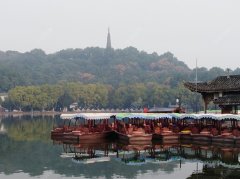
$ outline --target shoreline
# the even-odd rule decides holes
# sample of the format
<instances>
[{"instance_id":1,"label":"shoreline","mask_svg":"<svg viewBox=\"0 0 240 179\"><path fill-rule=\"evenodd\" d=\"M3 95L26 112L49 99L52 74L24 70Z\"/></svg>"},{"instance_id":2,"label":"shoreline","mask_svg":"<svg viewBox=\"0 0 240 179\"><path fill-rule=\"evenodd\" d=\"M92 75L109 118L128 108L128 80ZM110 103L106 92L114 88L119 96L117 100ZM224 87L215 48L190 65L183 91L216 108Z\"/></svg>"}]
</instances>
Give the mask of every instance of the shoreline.
<instances>
[{"instance_id":1,"label":"shoreline","mask_svg":"<svg viewBox=\"0 0 240 179\"><path fill-rule=\"evenodd\" d=\"M50 111L46 111L42 112L38 111L35 111L31 112L0 112L0 116L21 116L30 115L28 116L32 115L35 116L39 116L43 115L50 116L60 115L64 112L59 112L55 111L57 112Z\"/></svg>"},{"instance_id":2,"label":"shoreline","mask_svg":"<svg viewBox=\"0 0 240 179\"><path fill-rule=\"evenodd\" d=\"M124 111L70 111L66 112L52 111L42 111L44 112L39 111L27 112L23 111L25 112L21 112L17 111L19 112L0 112L0 116L2 117L7 116L26 116L24 115L29 116L52 116L64 114L68 114L81 113L117 113L121 112L121 113ZM131 111L134 112L143 112L141 111Z\"/></svg>"}]
</instances>

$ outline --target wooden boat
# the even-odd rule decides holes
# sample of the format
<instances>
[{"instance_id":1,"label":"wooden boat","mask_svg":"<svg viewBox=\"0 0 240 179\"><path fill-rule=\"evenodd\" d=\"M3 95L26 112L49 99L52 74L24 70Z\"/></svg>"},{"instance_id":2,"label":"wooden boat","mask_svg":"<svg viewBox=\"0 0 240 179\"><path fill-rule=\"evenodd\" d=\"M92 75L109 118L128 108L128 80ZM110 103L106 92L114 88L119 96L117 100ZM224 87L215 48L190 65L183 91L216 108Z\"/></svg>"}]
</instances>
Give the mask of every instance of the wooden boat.
<instances>
[{"instance_id":1,"label":"wooden boat","mask_svg":"<svg viewBox=\"0 0 240 179\"><path fill-rule=\"evenodd\" d=\"M239 146L240 144L240 133L239 129L234 129L233 132L232 132L235 137L235 144Z\"/></svg>"},{"instance_id":2,"label":"wooden boat","mask_svg":"<svg viewBox=\"0 0 240 179\"><path fill-rule=\"evenodd\" d=\"M63 127L62 128L60 127L56 127L58 128L54 128L51 132L51 139L53 139L62 138L63 136L63 134L65 131Z\"/></svg>"},{"instance_id":3,"label":"wooden boat","mask_svg":"<svg viewBox=\"0 0 240 179\"><path fill-rule=\"evenodd\" d=\"M182 140L191 141L192 140L191 131L189 130L184 130L180 132L179 131L179 136L180 140Z\"/></svg>"},{"instance_id":4,"label":"wooden boat","mask_svg":"<svg viewBox=\"0 0 240 179\"><path fill-rule=\"evenodd\" d=\"M56 130L52 132L52 135L57 135L61 136L62 140L67 141L76 140L74 141L87 140L96 140L103 139L111 137L114 133L109 123L109 119L113 115L109 113L99 113L95 114L91 113L82 113L80 114L76 114L73 116L74 126L69 127L68 126L68 130L60 130L59 134L57 134L58 131ZM70 126L70 122L69 121L69 126Z\"/></svg>"},{"instance_id":5,"label":"wooden boat","mask_svg":"<svg viewBox=\"0 0 240 179\"><path fill-rule=\"evenodd\" d=\"M75 130L77 131L73 131L68 133L64 133L63 135L63 139L66 140L76 140L80 141L85 140L95 140L95 141L109 138L110 136L114 134L114 131L109 130L109 131L93 132L85 133L79 130Z\"/></svg>"},{"instance_id":6,"label":"wooden boat","mask_svg":"<svg viewBox=\"0 0 240 179\"><path fill-rule=\"evenodd\" d=\"M116 131L117 135L120 140L124 140L130 142L140 141L144 142L148 142L152 141L155 127L156 126L162 122L166 122L164 124L168 123L168 119L169 120L173 118L169 115L167 114L147 113L137 113L139 114L134 113L132 113L121 115L117 114L116 117L118 121L117 122L117 126ZM165 135L164 139L171 138L177 139L177 135Z\"/></svg>"},{"instance_id":7,"label":"wooden boat","mask_svg":"<svg viewBox=\"0 0 240 179\"><path fill-rule=\"evenodd\" d=\"M58 127L54 128L51 132L51 139L54 140L59 140L63 139L65 134L70 133L76 128L65 126L65 125L62 127Z\"/></svg>"},{"instance_id":8,"label":"wooden boat","mask_svg":"<svg viewBox=\"0 0 240 179\"><path fill-rule=\"evenodd\" d=\"M154 135L153 133L153 140L161 140L163 142L175 142L179 140L179 134L177 133L175 133L167 128L163 128L161 131L161 129L157 130L156 128Z\"/></svg>"},{"instance_id":9,"label":"wooden boat","mask_svg":"<svg viewBox=\"0 0 240 179\"><path fill-rule=\"evenodd\" d=\"M212 137L213 135L207 130L203 130L199 133L194 134L192 132L191 134L192 140L195 141L204 141L211 142L212 141Z\"/></svg>"},{"instance_id":10,"label":"wooden boat","mask_svg":"<svg viewBox=\"0 0 240 179\"><path fill-rule=\"evenodd\" d=\"M235 144L238 146L240 146L240 137L235 137Z\"/></svg>"},{"instance_id":11,"label":"wooden boat","mask_svg":"<svg viewBox=\"0 0 240 179\"><path fill-rule=\"evenodd\" d=\"M172 141L173 140L174 141L179 140L179 134L173 133L166 133L156 134L157 133L153 134L153 140L159 140L157 139L164 141L162 142Z\"/></svg>"},{"instance_id":12,"label":"wooden boat","mask_svg":"<svg viewBox=\"0 0 240 179\"><path fill-rule=\"evenodd\" d=\"M137 142L137 143L140 142L151 142L152 138L152 134L147 134L140 132L134 132L131 134L126 134L118 132L116 132L119 140L122 140L130 143Z\"/></svg>"},{"instance_id":13,"label":"wooden boat","mask_svg":"<svg viewBox=\"0 0 240 179\"><path fill-rule=\"evenodd\" d=\"M227 144L225 143L231 144L235 144L235 139L236 137L232 135L219 135L217 136L213 136L212 138L212 142L214 143L218 143Z\"/></svg>"},{"instance_id":14,"label":"wooden boat","mask_svg":"<svg viewBox=\"0 0 240 179\"><path fill-rule=\"evenodd\" d=\"M117 119L115 131L119 140L127 143L146 142L151 142L152 138L152 134L151 132L146 130L146 123L145 118L139 118L139 116L128 113L130 114L124 114L123 117L120 115L121 117L120 118L117 114L116 119Z\"/></svg>"},{"instance_id":15,"label":"wooden boat","mask_svg":"<svg viewBox=\"0 0 240 179\"><path fill-rule=\"evenodd\" d=\"M220 135L213 136L212 138L212 142L219 143L224 143L224 144L226 143L231 144L235 144L235 138L236 138L233 134L233 133L229 131L226 129L222 131Z\"/></svg>"},{"instance_id":16,"label":"wooden boat","mask_svg":"<svg viewBox=\"0 0 240 179\"><path fill-rule=\"evenodd\" d=\"M124 141L128 143L137 143L141 142L146 143L151 142L152 138L152 133L146 133L146 131L141 127L132 126L131 124L127 126L126 125L122 123L118 123L118 126L116 131L114 132L117 134L117 138L121 141Z\"/></svg>"}]
</instances>

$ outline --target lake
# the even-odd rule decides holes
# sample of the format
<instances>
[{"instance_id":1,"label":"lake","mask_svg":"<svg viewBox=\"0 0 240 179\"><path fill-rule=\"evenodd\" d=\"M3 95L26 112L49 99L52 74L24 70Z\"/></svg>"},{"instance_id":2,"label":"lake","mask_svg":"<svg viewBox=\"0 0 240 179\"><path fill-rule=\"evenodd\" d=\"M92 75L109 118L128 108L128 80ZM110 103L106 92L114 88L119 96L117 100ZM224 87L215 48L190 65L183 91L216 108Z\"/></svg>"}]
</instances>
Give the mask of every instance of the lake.
<instances>
[{"instance_id":1,"label":"lake","mask_svg":"<svg viewBox=\"0 0 240 179\"><path fill-rule=\"evenodd\" d=\"M205 178L232 178L230 179L240 178L240 149L236 146L229 146L221 144L217 145L202 143L191 143L186 141L181 143L163 144L159 142L155 142L150 144L134 144L130 145L122 143L118 141L99 141L94 143L88 142L82 143L57 140L52 140L50 136L51 129L55 126L61 124L62 122L59 116L37 116L39 117L23 116L17 117L0 117L0 179L11 179L16 178L20 179L37 178L96 178L155 178L173 179L178 178L198 179Z\"/></svg>"}]
</instances>

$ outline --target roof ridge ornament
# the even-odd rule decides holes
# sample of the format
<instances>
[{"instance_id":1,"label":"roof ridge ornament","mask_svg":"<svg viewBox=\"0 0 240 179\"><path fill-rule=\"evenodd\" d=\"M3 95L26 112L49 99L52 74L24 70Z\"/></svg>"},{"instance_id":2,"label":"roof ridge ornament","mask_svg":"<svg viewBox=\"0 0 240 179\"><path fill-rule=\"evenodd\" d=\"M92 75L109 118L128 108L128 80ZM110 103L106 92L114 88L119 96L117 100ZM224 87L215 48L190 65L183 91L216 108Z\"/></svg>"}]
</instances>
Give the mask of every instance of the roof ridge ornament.
<instances>
[{"instance_id":1,"label":"roof ridge ornament","mask_svg":"<svg viewBox=\"0 0 240 179\"><path fill-rule=\"evenodd\" d=\"M227 77L229 80L230 76L230 68L225 69L227 70Z\"/></svg>"}]
</instances>

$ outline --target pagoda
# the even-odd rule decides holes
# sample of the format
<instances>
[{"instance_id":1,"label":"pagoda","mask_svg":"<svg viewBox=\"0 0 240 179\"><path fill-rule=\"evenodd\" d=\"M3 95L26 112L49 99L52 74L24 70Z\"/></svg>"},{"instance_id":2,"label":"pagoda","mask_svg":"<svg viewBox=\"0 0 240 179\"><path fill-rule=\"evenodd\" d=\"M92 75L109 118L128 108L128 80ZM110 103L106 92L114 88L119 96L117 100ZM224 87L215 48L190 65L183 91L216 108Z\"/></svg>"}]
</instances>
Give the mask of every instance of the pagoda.
<instances>
[{"instance_id":1,"label":"pagoda","mask_svg":"<svg viewBox=\"0 0 240 179\"><path fill-rule=\"evenodd\" d=\"M218 105L221 109L221 113L224 114L237 114L238 112L238 107L240 104L240 75L228 75L226 76L220 76L208 82L186 82L185 81L184 86L193 92L196 92L201 93L204 103L204 112L207 113L207 108L208 104L212 101L214 104Z\"/></svg>"},{"instance_id":2,"label":"pagoda","mask_svg":"<svg viewBox=\"0 0 240 179\"><path fill-rule=\"evenodd\" d=\"M112 48L111 45L111 40L110 29L108 28L107 41L106 49L111 49Z\"/></svg>"}]
</instances>

